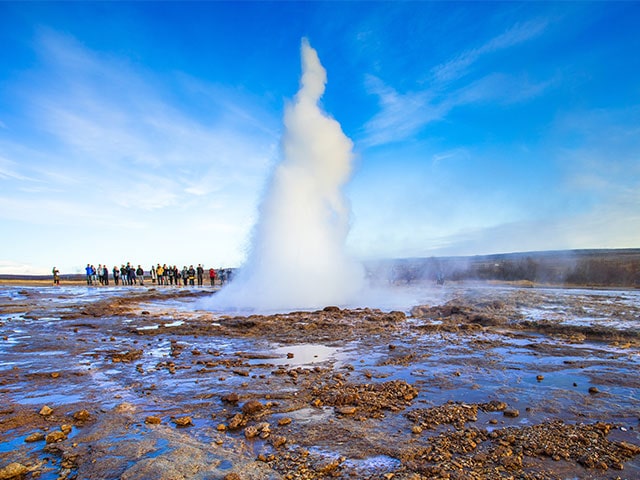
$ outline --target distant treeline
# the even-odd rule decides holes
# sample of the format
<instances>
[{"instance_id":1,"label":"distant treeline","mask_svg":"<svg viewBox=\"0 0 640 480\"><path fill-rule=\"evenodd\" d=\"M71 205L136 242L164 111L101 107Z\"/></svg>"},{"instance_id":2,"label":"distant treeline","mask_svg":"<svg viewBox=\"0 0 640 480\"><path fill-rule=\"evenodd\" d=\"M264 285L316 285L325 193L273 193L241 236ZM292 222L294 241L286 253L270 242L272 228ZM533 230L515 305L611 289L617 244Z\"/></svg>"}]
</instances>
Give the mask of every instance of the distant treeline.
<instances>
[{"instance_id":1,"label":"distant treeline","mask_svg":"<svg viewBox=\"0 0 640 480\"><path fill-rule=\"evenodd\" d=\"M409 283L429 281L437 282L475 280L520 281L549 284L615 287L640 287L640 249L622 249L618 250L580 250L518 253L464 257L440 257L401 259L367 263L369 275L379 280L397 283Z\"/></svg>"}]
</instances>

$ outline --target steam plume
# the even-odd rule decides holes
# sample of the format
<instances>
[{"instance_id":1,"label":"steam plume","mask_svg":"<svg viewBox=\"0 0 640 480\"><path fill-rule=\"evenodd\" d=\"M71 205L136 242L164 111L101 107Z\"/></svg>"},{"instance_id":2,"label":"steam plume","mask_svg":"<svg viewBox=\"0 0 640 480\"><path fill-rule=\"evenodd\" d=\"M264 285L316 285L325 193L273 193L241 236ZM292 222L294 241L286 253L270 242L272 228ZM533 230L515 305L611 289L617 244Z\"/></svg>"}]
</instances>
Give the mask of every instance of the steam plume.
<instances>
[{"instance_id":1,"label":"steam plume","mask_svg":"<svg viewBox=\"0 0 640 480\"><path fill-rule=\"evenodd\" d=\"M342 190L351 172L353 156L351 140L345 136L339 123L322 112L318 103L325 90L326 73L315 51L304 38L301 47L302 69L301 86L293 102L285 107L282 158L275 170L261 207L259 220L255 228L252 247L247 260L237 279L213 298L214 307L221 309L238 308L242 309L277 310L308 308L347 304L359 291L363 282L363 268L345 254L345 242L349 227L349 211Z\"/></svg>"}]
</instances>

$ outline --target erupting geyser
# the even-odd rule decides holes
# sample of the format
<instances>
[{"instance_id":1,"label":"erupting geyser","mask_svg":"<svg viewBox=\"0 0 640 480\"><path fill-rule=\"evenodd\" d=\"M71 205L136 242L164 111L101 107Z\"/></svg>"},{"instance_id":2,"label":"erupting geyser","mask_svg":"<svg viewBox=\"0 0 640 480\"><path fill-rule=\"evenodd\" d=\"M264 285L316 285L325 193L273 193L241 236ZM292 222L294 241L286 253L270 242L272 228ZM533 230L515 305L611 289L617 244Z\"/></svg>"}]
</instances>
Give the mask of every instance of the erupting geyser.
<instances>
[{"instance_id":1,"label":"erupting geyser","mask_svg":"<svg viewBox=\"0 0 640 480\"><path fill-rule=\"evenodd\" d=\"M318 103L325 89L326 73L315 51L304 38L301 45L302 68L301 86L294 101L285 108L281 163L277 165L260 209L260 217L255 227L252 245L246 262L237 278L211 300L215 309L235 309L276 310L317 308L329 305L344 305L350 303L363 286L363 267L345 253L345 242L349 227L349 209L342 190L350 175L353 159L352 142L342 131L340 124L322 111Z\"/></svg>"}]
</instances>

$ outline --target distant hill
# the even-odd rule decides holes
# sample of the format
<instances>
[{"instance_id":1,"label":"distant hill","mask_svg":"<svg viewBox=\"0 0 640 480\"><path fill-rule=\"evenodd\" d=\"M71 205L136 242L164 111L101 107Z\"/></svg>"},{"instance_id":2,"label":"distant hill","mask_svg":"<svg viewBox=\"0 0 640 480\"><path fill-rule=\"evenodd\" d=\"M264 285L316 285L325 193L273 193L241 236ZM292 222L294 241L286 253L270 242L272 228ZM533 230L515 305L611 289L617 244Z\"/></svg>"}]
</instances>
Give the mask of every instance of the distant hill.
<instances>
[{"instance_id":1,"label":"distant hill","mask_svg":"<svg viewBox=\"0 0 640 480\"><path fill-rule=\"evenodd\" d=\"M640 287L640 248L638 249L601 249L524 252L458 257L440 257L393 259L365 263L370 276L381 280L397 283L408 283L423 281L495 280L500 281L526 281L535 283L569 285L625 287Z\"/></svg>"}]
</instances>

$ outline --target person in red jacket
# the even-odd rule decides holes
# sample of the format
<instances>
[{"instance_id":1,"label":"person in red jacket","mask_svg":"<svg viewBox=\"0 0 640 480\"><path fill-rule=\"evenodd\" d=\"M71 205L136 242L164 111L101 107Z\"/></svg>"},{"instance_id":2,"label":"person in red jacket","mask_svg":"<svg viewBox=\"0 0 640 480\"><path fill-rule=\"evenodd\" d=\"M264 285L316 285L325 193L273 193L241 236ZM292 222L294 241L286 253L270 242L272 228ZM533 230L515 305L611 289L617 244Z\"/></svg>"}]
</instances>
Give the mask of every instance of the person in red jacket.
<instances>
[{"instance_id":1,"label":"person in red jacket","mask_svg":"<svg viewBox=\"0 0 640 480\"><path fill-rule=\"evenodd\" d=\"M209 271L209 275L211 287L215 285L216 272L214 268L210 268Z\"/></svg>"}]
</instances>

